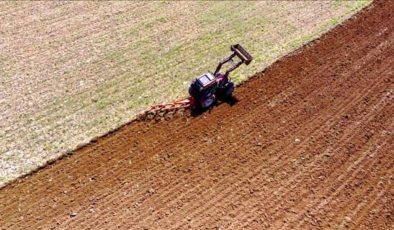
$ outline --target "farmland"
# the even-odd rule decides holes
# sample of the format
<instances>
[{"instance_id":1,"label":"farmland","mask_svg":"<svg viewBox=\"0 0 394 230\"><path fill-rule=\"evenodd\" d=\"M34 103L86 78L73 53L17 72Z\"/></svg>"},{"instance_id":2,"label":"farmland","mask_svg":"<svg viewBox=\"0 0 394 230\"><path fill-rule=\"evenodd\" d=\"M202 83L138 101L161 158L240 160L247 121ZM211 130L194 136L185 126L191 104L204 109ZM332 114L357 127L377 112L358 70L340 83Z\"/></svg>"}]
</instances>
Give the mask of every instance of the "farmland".
<instances>
[{"instance_id":1,"label":"farmland","mask_svg":"<svg viewBox=\"0 0 394 230\"><path fill-rule=\"evenodd\" d=\"M45 2L0 2L0 105L0 184L3 184L52 160L129 121L150 105L160 102L166 102L185 96L187 85L194 76L213 68L219 59L227 54L229 45L240 42L256 57L251 67L239 70L233 77L236 82L241 82L254 73L263 69L282 56L317 37L367 5L369 1L320 2L316 1L296 2L163 2Z\"/></svg>"},{"instance_id":2,"label":"farmland","mask_svg":"<svg viewBox=\"0 0 394 230\"><path fill-rule=\"evenodd\" d=\"M298 229L394 229L394 137L394 78L394 1L377 1L353 17L316 40L285 56L238 86L234 95L239 101L234 105L222 104L198 117L185 116L162 122L132 122L111 133L96 140L29 176L19 179L0 190L0 226L6 229L42 228L75 229L103 228L110 229Z\"/></svg>"}]
</instances>

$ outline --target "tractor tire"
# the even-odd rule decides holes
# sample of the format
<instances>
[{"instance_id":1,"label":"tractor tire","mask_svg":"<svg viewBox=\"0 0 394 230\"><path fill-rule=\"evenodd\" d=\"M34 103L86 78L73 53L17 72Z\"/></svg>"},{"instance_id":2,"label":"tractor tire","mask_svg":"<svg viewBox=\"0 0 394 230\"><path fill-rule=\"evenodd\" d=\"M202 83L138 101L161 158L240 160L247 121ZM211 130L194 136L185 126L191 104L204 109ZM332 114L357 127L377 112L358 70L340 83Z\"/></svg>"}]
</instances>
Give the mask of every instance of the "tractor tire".
<instances>
[{"instance_id":1,"label":"tractor tire","mask_svg":"<svg viewBox=\"0 0 394 230\"><path fill-rule=\"evenodd\" d=\"M228 82L226 85L225 90L225 94L224 94L226 98L227 98L231 97L234 90L234 83L232 82Z\"/></svg>"},{"instance_id":2,"label":"tractor tire","mask_svg":"<svg viewBox=\"0 0 394 230\"><path fill-rule=\"evenodd\" d=\"M232 97L232 94L234 90L234 84L233 82L229 82L227 83L217 91L217 95L220 100L223 101L224 101Z\"/></svg>"}]
</instances>

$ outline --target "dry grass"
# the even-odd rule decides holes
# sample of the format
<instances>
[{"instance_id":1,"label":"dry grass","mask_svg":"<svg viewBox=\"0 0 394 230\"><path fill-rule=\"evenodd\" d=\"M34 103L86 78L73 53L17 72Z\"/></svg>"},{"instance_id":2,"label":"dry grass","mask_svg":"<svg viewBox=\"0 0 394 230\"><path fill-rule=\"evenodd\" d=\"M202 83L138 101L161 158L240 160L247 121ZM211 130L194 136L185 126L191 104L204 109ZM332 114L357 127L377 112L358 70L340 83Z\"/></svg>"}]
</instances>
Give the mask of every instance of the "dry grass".
<instances>
[{"instance_id":1,"label":"dry grass","mask_svg":"<svg viewBox=\"0 0 394 230\"><path fill-rule=\"evenodd\" d=\"M0 185L43 164L80 145L128 121L149 105L185 96L188 83L194 76L214 68L218 60L228 54L229 44L241 43L254 55L255 61L247 68L243 67L232 76L238 83L253 73L263 69L278 58L320 35L371 2L369 1L323 2L319 1L295 2L163 2L45 2L0 2L0 9L0 104Z\"/></svg>"}]
</instances>

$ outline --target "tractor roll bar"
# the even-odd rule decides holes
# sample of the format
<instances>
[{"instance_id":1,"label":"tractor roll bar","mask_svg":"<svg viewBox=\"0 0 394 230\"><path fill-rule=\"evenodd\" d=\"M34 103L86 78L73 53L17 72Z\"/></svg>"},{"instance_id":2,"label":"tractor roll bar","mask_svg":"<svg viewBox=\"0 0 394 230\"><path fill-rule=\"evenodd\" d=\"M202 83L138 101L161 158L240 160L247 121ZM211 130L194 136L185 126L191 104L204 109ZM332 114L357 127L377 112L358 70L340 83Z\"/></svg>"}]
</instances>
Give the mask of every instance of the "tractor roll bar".
<instances>
[{"instance_id":1,"label":"tractor roll bar","mask_svg":"<svg viewBox=\"0 0 394 230\"><path fill-rule=\"evenodd\" d=\"M253 60L253 57L239 44L235 44L230 47L230 50L234 52L228 57L219 62L219 63L214 73L215 76L220 70L222 66L223 65L228 62L230 62L232 65L225 73L226 76L232 71L239 67L240 65L244 63L247 65ZM234 64L233 59L236 55L240 60L239 62L235 63Z\"/></svg>"},{"instance_id":2,"label":"tractor roll bar","mask_svg":"<svg viewBox=\"0 0 394 230\"><path fill-rule=\"evenodd\" d=\"M253 60L253 57L239 44L235 44L237 45L232 45L230 49L247 65Z\"/></svg>"}]
</instances>

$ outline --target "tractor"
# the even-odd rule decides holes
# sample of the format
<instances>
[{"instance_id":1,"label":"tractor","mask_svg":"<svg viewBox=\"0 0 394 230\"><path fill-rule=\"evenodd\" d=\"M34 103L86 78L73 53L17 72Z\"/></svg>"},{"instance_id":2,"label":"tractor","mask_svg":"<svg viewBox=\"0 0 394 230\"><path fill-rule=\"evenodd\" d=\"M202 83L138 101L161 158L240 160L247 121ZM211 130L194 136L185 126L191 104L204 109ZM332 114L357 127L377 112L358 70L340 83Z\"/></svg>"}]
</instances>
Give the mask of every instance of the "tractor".
<instances>
[{"instance_id":1,"label":"tractor","mask_svg":"<svg viewBox=\"0 0 394 230\"><path fill-rule=\"evenodd\" d=\"M211 107L218 101L228 102L233 99L232 94L234 90L234 83L230 80L229 75L230 73L244 63L248 66L253 58L241 45L237 44L230 47L232 54L226 58L219 62L218 66L214 72L208 72L194 79L189 88L189 97L185 99L175 101L171 103L158 104L153 106L148 110L139 115L139 119L144 120L149 120L153 119L158 120L164 119L167 115L176 113L184 110L190 108L193 113L197 115ZM221 68L227 63L232 64L224 73L220 72ZM234 57L238 57L238 61L234 62Z\"/></svg>"},{"instance_id":2,"label":"tractor","mask_svg":"<svg viewBox=\"0 0 394 230\"><path fill-rule=\"evenodd\" d=\"M209 108L214 105L218 101L225 101L231 98L234 90L234 84L229 77L230 72L234 70L244 63L247 65L252 61L252 57L241 45L237 44L230 47L230 48L233 53L229 56L221 61L219 63L216 69L213 73L209 72L205 73L193 80L189 88L189 93L191 102L192 110L205 110ZM227 69L224 73L220 72L222 66L227 63L231 63L231 67ZM234 62L234 57L238 57L239 61Z\"/></svg>"}]
</instances>

